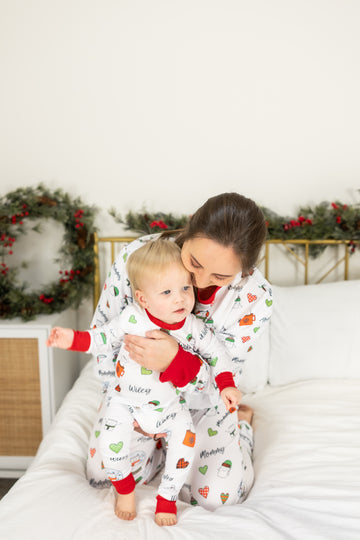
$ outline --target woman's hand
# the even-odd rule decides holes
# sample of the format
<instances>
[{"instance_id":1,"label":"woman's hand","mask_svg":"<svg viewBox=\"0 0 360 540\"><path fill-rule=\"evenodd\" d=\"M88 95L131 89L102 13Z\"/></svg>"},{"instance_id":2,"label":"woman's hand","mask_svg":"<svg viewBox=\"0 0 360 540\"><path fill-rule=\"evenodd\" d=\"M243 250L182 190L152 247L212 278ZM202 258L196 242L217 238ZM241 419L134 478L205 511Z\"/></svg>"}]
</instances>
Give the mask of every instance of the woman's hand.
<instances>
[{"instance_id":1,"label":"woman's hand","mask_svg":"<svg viewBox=\"0 0 360 540\"><path fill-rule=\"evenodd\" d=\"M160 330L153 330L146 333L146 337L143 337L131 335L125 335L124 342L125 349L129 354L131 358L143 367L154 370L155 371L162 372L167 369L178 352L179 346L175 339L170 336L166 333Z\"/></svg>"},{"instance_id":2,"label":"woman's hand","mask_svg":"<svg viewBox=\"0 0 360 540\"><path fill-rule=\"evenodd\" d=\"M143 431L136 420L134 420L133 425L135 431L143 435L144 436L155 439L154 440L154 441L158 441L161 438L165 438L167 434L165 433L150 434Z\"/></svg>"}]
</instances>

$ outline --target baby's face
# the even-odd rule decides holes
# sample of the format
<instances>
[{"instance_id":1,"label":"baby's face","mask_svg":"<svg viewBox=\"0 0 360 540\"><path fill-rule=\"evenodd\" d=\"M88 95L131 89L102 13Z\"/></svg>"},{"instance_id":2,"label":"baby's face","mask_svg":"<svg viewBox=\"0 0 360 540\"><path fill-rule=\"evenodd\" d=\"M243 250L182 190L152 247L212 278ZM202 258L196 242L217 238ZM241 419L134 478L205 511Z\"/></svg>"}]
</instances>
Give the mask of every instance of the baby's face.
<instances>
[{"instance_id":1,"label":"baby's face","mask_svg":"<svg viewBox=\"0 0 360 540\"><path fill-rule=\"evenodd\" d=\"M173 324L181 321L191 313L194 303L194 293L190 273L180 264L175 262L168 265L163 273L155 275L147 275L141 290L144 300L144 307L155 317L169 324Z\"/></svg>"}]
</instances>

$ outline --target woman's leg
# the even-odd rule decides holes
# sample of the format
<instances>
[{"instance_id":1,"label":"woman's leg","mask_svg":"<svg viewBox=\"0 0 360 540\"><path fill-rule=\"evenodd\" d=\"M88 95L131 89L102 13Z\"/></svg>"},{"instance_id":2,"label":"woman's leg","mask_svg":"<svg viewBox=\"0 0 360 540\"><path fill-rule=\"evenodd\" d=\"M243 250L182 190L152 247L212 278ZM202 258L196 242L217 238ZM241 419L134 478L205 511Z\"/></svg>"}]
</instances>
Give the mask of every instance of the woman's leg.
<instances>
[{"instance_id":1,"label":"woman's leg","mask_svg":"<svg viewBox=\"0 0 360 540\"><path fill-rule=\"evenodd\" d=\"M192 468L179 498L194 505L198 504L203 507L212 510L222 505L236 504L245 498L253 483L253 469L251 456L252 452L252 429L249 423L245 420L238 421L237 413L229 413L221 401L218 407L198 412L193 416L196 434L195 457Z\"/></svg>"},{"instance_id":2,"label":"woman's leg","mask_svg":"<svg viewBox=\"0 0 360 540\"><path fill-rule=\"evenodd\" d=\"M130 457L131 463L131 468L136 482L140 484L149 483L161 469L164 462L164 451L161 441L157 442L150 438L133 431L131 442L131 453ZM106 429L105 422L105 414L107 407L107 398L105 393L93 427L90 434L86 472L87 477L91 486L98 488L110 487L112 485L106 474L99 445L100 436L102 429Z\"/></svg>"},{"instance_id":3,"label":"woman's leg","mask_svg":"<svg viewBox=\"0 0 360 540\"><path fill-rule=\"evenodd\" d=\"M239 498L238 502L240 503L244 501L252 488L254 481L254 472L252 459L253 449L253 432L251 424L253 415L253 410L249 407L245 405L240 405L238 411L238 418L240 433L240 447L243 457L243 481L240 487Z\"/></svg>"}]
</instances>

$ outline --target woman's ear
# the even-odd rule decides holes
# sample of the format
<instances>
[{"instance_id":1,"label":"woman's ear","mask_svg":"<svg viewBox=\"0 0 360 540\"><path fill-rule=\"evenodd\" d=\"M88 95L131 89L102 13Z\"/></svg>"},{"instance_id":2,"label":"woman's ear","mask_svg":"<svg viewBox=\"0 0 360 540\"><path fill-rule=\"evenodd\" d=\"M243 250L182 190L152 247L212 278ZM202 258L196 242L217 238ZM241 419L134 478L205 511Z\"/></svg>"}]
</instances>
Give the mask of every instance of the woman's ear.
<instances>
[{"instance_id":1,"label":"woman's ear","mask_svg":"<svg viewBox=\"0 0 360 540\"><path fill-rule=\"evenodd\" d=\"M144 309L145 309L148 307L148 303L147 302L144 294L143 291L139 290L136 290L135 293L136 300L137 300L140 306Z\"/></svg>"}]
</instances>

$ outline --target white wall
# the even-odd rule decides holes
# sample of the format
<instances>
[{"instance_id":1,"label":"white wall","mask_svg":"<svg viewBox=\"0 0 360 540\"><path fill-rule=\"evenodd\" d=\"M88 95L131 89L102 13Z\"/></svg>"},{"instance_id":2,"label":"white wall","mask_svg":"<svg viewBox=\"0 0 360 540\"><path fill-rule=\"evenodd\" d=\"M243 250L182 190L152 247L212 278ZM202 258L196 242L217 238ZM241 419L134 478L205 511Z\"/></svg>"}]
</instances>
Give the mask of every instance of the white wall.
<instances>
[{"instance_id":1,"label":"white wall","mask_svg":"<svg viewBox=\"0 0 360 540\"><path fill-rule=\"evenodd\" d=\"M60 186L107 211L115 203L120 213L146 205L151 209L190 213L207 197L222 191L236 190L281 213L293 213L299 205L338 198L354 202L360 183L360 106L359 35L360 3L356 0L151 0L0 0L0 149L0 174L2 195L16 186L34 184L41 180L51 186ZM99 226L107 232L115 227L108 217Z\"/></svg>"},{"instance_id":2,"label":"white wall","mask_svg":"<svg viewBox=\"0 0 360 540\"><path fill-rule=\"evenodd\" d=\"M360 184L360 32L360 2L356 0L49 0L0 0L0 178L2 195L18 186L33 185L41 181L52 187L60 187L103 209L97 223L104 234L122 232L106 212L113 205L123 214L130 209L139 211L143 205L152 210L191 213L209 196L224 191L236 190L283 214L294 214L300 205L338 199L348 202L357 201Z\"/></svg>"}]
</instances>

